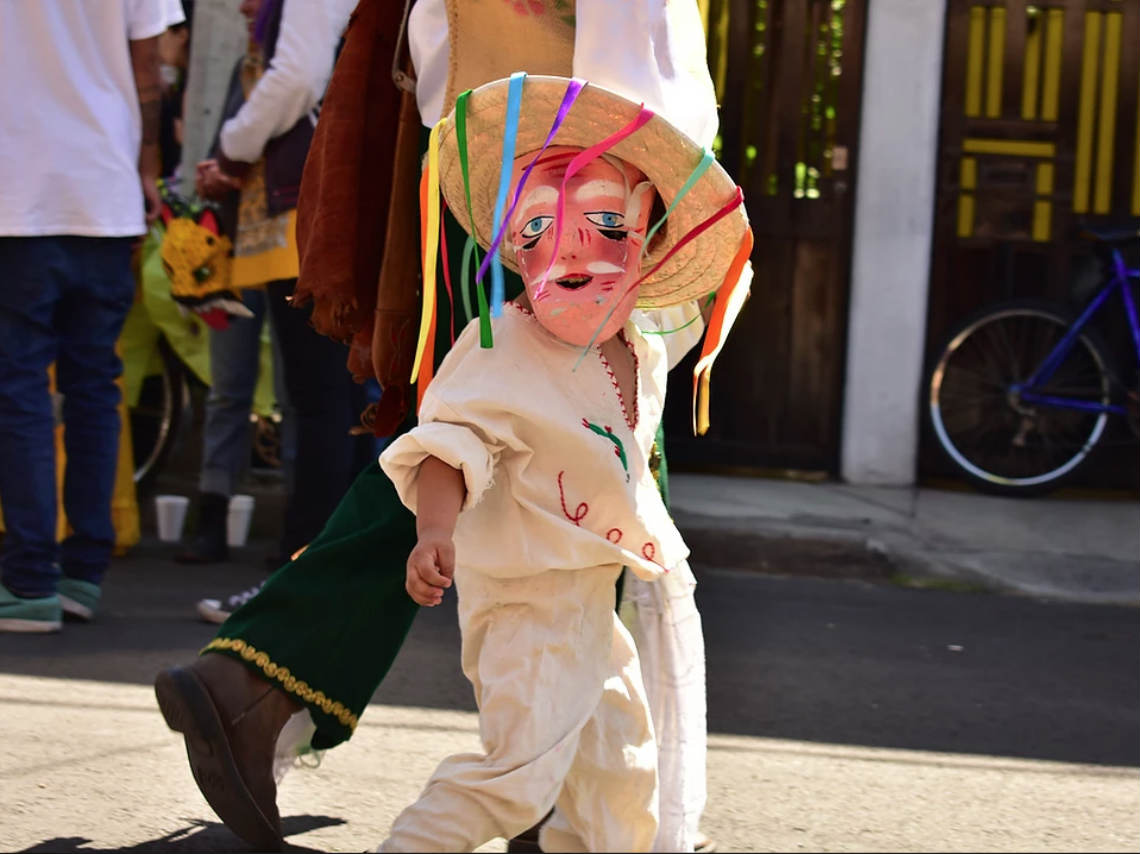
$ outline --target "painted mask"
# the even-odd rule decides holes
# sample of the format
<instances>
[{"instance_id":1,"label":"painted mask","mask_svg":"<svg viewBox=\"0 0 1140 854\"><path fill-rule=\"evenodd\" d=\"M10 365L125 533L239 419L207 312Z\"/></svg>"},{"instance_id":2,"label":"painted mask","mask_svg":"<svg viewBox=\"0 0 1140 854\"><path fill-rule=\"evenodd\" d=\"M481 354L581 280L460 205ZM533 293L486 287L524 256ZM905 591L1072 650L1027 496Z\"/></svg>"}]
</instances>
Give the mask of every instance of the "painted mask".
<instances>
[{"instance_id":1,"label":"painted mask","mask_svg":"<svg viewBox=\"0 0 1140 854\"><path fill-rule=\"evenodd\" d=\"M562 216L556 224L557 202L568 165L581 149L553 146L544 153L527 179L510 225L507 242L513 250L535 317L551 334L577 347L605 341L622 329L637 301L637 288L631 287L641 275L641 254L655 191L640 171L614 157L604 156L589 162L566 182ZM517 157L512 181L515 186L534 154Z\"/></svg>"},{"instance_id":2,"label":"painted mask","mask_svg":"<svg viewBox=\"0 0 1140 854\"><path fill-rule=\"evenodd\" d=\"M160 251L163 268L170 280L172 299L185 309L199 314L212 329L226 329L231 316L251 317L252 313L244 305L238 292L230 287L231 255L231 240L220 232L217 219L212 210L195 208L167 191L160 212L166 228Z\"/></svg>"}]
</instances>

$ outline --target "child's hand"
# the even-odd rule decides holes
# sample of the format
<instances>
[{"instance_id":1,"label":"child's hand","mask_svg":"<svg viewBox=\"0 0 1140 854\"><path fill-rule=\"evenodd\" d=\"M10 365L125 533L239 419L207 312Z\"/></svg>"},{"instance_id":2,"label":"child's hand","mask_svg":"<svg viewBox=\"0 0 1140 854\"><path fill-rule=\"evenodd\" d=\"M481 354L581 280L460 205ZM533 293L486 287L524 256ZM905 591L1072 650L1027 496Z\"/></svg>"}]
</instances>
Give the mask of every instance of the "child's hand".
<instances>
[{"instance_id":1,"label":"child's hand","mask_svg":"<svg viewBox=\"0 0 1140 854\"><path fill-rule=\"evenodd\" d=\"M454 545L451 537L443 533L427 531L420 534L419 539L408 559L406 575L406 589L413 600L423 606L434 606L442 603L443 590L451 586L454 572L455 554Z\"/></svg>"}]
</instances>

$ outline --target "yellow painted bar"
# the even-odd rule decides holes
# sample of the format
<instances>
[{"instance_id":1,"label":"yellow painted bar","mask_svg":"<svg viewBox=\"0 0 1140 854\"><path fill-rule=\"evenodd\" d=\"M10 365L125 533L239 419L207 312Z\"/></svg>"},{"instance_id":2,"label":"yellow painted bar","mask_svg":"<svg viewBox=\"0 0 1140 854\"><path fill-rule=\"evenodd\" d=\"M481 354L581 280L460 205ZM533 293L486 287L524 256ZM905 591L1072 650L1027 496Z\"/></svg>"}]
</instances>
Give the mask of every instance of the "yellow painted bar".
<instances>
[{"instance_id":1,"label":"yellow painted bar","mask_svg":"<svg viewBox=\"0 0 1140 854\"><path fill-rule=\"evenodd\" d=\"M958 211L958 223L957 232L959 237L969 237L973 235L975 214L975 198L972 192L961 192L959 196ZM977 181L977 163L974 157L962 157L960 171L960 186L962 191L975 190Z\"/></svg>"},{"instance_id":2,"label":"yellow painted bar","mask_svg":"<svg viewBox=\"0 0 1140 854\"><path fill-rule=\"evenodd\" d=\"M1006 11L1004 7L995 6L990 8L990 20L988 46L988 64L986 76L986 117L1000 117L1002 108L1002 91L1006 20Z\"/></svg>"},{"instance_id":3,"label":"yellow painted bar","mask_svg":"<svg viewBox=\"0 0 1140 854\"><path fill-rule=\"evenodd\" d=\"M1034 203L1034 210L1032 226L1032 239L1037 242L1048 242L1051 237L1051 224L1052 202L1039 200Z\"/></svg>"},{"instance_id":4,"label":"yellow painted bar","mask_svg":"<svg viewBox=\"0 0 1140 854\"><path fill-rule=\"evenodd\" d=\"M1045 121L1056 121L1059 113L1059 99L1063 49L1063 30L1065 13L1063 9L1049 9L1048 12L1045 41L1045 56L1042 91L1041 119Z\"/></svg>"},{"instance_id":5,"label":"yellow painted bar","mask_svg":"<svg viewBox=\"0 0 1140 854\"><path fill-rule=\"evenodd\" d=\"M963 141L963 151L972 154L984 154L1050 158L1055 157L1056 149L1055 143L1020 140L1007 140L980 138L968 138Z\"/></svg>"},{"instance_id":6,"label":"yellow painted bar","mask_svg":"<svg viewBox=\"0 0 1140 854\"><path fill-rule=\"evenodd\" d=\"M1114 144L1119 71L1121 55L1122 13L1112 12L1105 15L1105 40L1102 73L1102 79L1097 140L1098 144L1095 193L1094 198L1094 212L1101 214L1109 213L1111 208Z\"/></svg>"},{"instance_id":7,"label":"yellow painted bar","mask_svg":"<svg viewBox=\"0 0 1140 854\"><path fill-rule=\"evenodd\" d=\"M986 10L981 6L975 6L970 9L969 39L966 72L965 114L969 117L979 116L981 112L983 66L983 57L985 42Z\"/></svg>"},{"instance_id":8,"label":"yellow painted bar","mask_svg":"<svg viewBox=\"0 0 1140 854\"><path fill-rule=\"evenodd\" d=\"M975 210L975 200L973 194L963 193L959 196L958 215L958 236L962 238L967 238L972 236L974 228Z\"/></svg>"},{"instance_id":9,"label":"yellow painted bar","mask_svg":"<svg viewBox=\"0 0 1140 854\"><path fill-rule=\"evenodd\" d=\"M1088 213L1089 203L1096 92L1096 73L1099 55L1101 25L1103 13L1087 12L1085 16L1085 27L1078 118L1076 155L1073 202L1073 211L1077 213Z\"/></svg>"},{"instance_id":10,"label":"yellow painted bar","mask_svg":"<svg viewBox=\"0 0 1140 854\"><path fill-rule=\"evenodd\" d=\"M1137 115L1136 142L1136 148L1133 173L1134 177L1134 183L1132 203L1132 214L1140 218L1140 106L1138 106Z\"/></svg>"},{"instance_id":11,"label":"yellow painted bar","mask_svg":"<svg viewBox=\"0 0 1140 854\"><path fill-rule=\"evenodd\" d=\"M1025 47L1021 116L1024 120L1037 119L1042 47L1042 31L1044 27L1044 15L1033 6L1027 12L1027 29ZM1031 22L1035 22L1037 26L1032 26Z\"/></svg>"},{"instance_id":12,"label":"yellow painted bar","mask_svg":"<svg viewBox=\"0 0 1140 854\"><path fill-rule=\"evenodd\" d=\"M976 158L970 157L963 157L961 162L960 175L960 187L964 190L972 190L976 189L977 183L977 163Z\"/></svg>"},{"instance_id":13,"label":"yellow painted bar","mask_svg":"<svg viewBox=\"0 0 1140 854\"><path fill-rule=\"evenodd\" d=\"M1039 242L1047 242L1051 236L1051 218L1053 203L1048 199L1037 199L1034 204L1034 211L1032 227L1032 239ZM1049 162L1042 162L1037 165L1036 174L1036 193L1040 196L1048 196L1052 194L1054 189L1054 164Z\"/></svg>"}]
</instances>

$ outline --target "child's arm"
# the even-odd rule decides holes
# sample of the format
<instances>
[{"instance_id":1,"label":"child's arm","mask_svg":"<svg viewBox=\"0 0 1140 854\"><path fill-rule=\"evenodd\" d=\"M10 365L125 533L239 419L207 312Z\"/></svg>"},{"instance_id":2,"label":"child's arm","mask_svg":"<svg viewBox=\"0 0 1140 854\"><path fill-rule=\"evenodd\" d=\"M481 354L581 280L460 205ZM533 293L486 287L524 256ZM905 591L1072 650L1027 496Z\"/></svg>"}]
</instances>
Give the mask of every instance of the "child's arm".
<instances>
[{"instance_id":1,"label":"child's arm","mask_svg":"<svg viewBox=\"0 0 1140 854\"><path fill-rule=\"evenodd\" d=\"M457 518L466 497L466 488L463 473L433 456L428 456L420 466L417 481L417 513L416 524L418 540L408 559L406 577L406 588L410 596L420 605L433 606L441 603L444 589L451 586L455 562L453 535Z\"/></svg>"}]
</instances>

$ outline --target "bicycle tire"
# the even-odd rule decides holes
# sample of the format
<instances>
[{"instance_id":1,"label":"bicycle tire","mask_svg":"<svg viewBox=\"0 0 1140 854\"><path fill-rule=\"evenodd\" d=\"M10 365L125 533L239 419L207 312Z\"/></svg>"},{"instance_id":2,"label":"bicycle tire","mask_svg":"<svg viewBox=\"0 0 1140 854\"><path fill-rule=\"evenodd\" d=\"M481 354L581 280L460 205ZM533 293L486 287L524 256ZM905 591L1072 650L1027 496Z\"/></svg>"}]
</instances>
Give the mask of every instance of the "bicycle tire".
<instances>
[{"instance_id":1,"label":"bicycle tire","mask_svg":"<svg viewBox=\"0 0 1140 854\"><path fill-rule=\"evenodd\" d=\"M1082 465L1103 436L1109 413L1086 412L1023 402L1011 389L1012 384L1024 382L1074 321L1071 314L1059 306L1039 300L1018 300L987 307L964 320L949 334L926 378L926 415L940 448L957 470L977 488L988 493L1016 496L1040 495L1056 489ZM1104 351L1094 331L1085 326L1043 392L1106 403L1111 401L1112 379Z\"/></svg>"},{"instance_id":2,"label":"bicycle tire","mask_svg":"<svg viewBox=\"0 0 1140 854\"><path fill-rule=\"evenodd\" d=\"M185 374L180 361L165 340L160 339L158 347L162 368L160 373L145 377L137 405L129 409L132 447L134 455L134 479L136 486L141 489L150 485L166 461L178 434L184 404L185 386Z\"/></svg>"}]
</instances>

